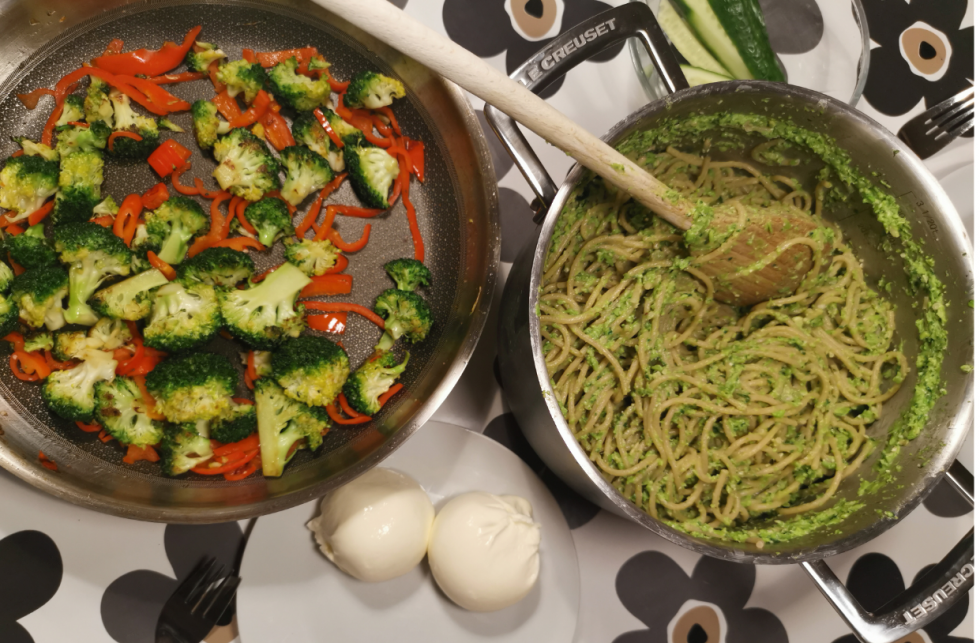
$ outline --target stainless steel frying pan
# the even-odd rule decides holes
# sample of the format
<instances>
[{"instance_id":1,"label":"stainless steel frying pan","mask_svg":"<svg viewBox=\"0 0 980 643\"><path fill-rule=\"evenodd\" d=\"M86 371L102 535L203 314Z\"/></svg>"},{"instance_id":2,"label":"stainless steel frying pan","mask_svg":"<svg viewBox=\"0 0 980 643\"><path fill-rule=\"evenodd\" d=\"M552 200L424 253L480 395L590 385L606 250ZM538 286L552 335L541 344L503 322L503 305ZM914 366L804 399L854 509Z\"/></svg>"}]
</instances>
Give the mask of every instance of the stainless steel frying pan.
<instances>
[{"instance_id":1,"label":"stainless steel frying pan","mask_svg":"<svg viewBox=\"0 0 980 643\"><path fill-rule=\"evenodd\" d=\"M554 226L574 186L586 176L585 168L576 165L559 188L555 185L511 119L488 105L488 120L537 194L539 236L529 241L510 272L501 307L498 344L505 395L530 443L550 468L581 495L679 545L706 555L747 563L800 563L860 638L867 643L891 642L935 619L973 584L973 534L969 534L924 578L872 615L854 600L823 559L871 540L909 514L945 475L972 501L972 476L954 460L972 422L973 376L960 370L960 365L970 362L973 348L973 298L972 248L959 216L935 179L911 151L883 127L849 106L812 91L777 83L736 81L689 88L651 11L641 3L632 3L604 12L561 35L517 69L511 76L536 92L600 50L633 36L639 39L655 62L670 95L638 110L609 130L603 139L614 146L635 131L651 128L667 119L722 112L766 114L832 136L862 171L874 172L883 185L890 186L914 232L936 264L936 273L947 287L949 350L941 372L948 393L938 402L922 435L905 446L896 464L894 483L869 494L859 495L859 479L873 476L874 456L840 486L838 498L863 501L865 507L837 525L821 528L791 541L758 549L750 545L691 536L655 519L626 500L602 476L579 445L556 402L542 352L541 332L536 311L543 266ZM907 283L900 262L892 261L881 245L884 232L869 208L853 199L824 213L839 225L860 259L871 284L883 277L896 284ZM915 300L896 287L892 293L897 309L897 333L909 351L917 350ZM872 431L873 438L883 436L909 400L912 387L909 383L887 404ZM816 161L796 177L805 184L823 164ZM599 25L606 25L605 35L589 38Z\"/></svg>"},{"instance_id":2,"label":"stainless steel frying pan","mask_svg":"<svg viewBox=\"0 0 980 643\"><path fill-rule=\"evenodd\" d=\"M335 76L342 79L368 67L403 79L409 94L393 107L407 136L423 140L426 150L426 182L411 187L434 284L424 292L437 320L428 340L412 347L409 367L402 379L406 387L371 424L333 428L316 454L300 452L280 479L251 478L235 484L194 475L168 480L153 464L123 465L119 446L106 445L47 412L34 385L15 380L5 368L0 376L0 465L30 483L61 498L105 512L138 519L174 522L219 522L283 510L316 497L375 466L411 435L435 410L454 385L472 353L488 313L499 255L496 182L483 133L462 91L426 69L315 5L299 0L260 2L245 0L181 1L89 0L0 0L0 159L16 151L10 136L38 137L51 105L45 98L37 110L27 111L14 95L42 86L52 87L58 78L100 53L112 38L123 38L127 48L158 48L165 40L179 40L191 26L203 25L201 39L220 45L232 58L239 58L242 47L264 52L314 44L332 64ZM376 221L368 247L350 257L348 272L354 276L353 295L341 297L370 307L379 291L390 286L381 265L392 258L411 256L412 246L403 205ZM146 163L123 165L107 161L105 191L118 201L128 193L144 191L158 181ZM369 355L379 331L352 314L345 334L341 338L355 366ZM173 136L194 152L192 172L213 186L209 174L215 163L203 157L192 138L189 113L175 117L188 131ZM169 86L175 94L190 100L214 95L207 82ZM239 345L219 338L205 349L221 352L239 365ZM271 254L253 255L259 271L283 262L280 243ZM343 237L358 239L364 221L347 219L336 224ZM56 474L38 465L39 450L59 465ZM348 184L335 200L357 204Z\"/></svg>"}]
</instances>

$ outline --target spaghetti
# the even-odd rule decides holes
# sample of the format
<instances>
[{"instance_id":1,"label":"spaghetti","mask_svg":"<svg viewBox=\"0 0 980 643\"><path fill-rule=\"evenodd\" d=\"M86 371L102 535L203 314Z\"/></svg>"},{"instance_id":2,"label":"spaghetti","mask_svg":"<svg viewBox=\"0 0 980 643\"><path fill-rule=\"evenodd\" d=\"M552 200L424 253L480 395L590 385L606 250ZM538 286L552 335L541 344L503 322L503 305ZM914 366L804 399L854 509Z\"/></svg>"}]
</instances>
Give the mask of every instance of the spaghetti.
<instances>
[{"instance_id":1,"label":"spaghetti","mask_svg":"<svg viewBox=\"0 0 980 643\"><path fill-rule=\"evenodd\" d=\"M583 449L610 483L641 510L692 533L764 545L758 529L771 517L787 517L827 506L844 478L853 473L875 448L867 429L881 413L883 403L896 393L910 368L902 352L892 347L895 323L893 306L868 286L861 266L834 225L821 228L832 249L821 274L811 273L795 293L742 310L713 301L713 285L697 265L725 251L726 241L714 252L698 258L688 257L679 231L595 178L576 187L557 223L544 267L539 309L545 360L558 404ZM820 181L812 195L789 177L767 174L746 162L712 160L710 147L695 155L670 147L639 159L655 176L691 200L730 205L740 212L779 201L820 216L826 182ZM754 149L749 157L762 165L793 165L779 153L781 141L770 141ZM818 253L823 246L804 236L781 247L806 243Z\"/></svg>"}]
</instances>

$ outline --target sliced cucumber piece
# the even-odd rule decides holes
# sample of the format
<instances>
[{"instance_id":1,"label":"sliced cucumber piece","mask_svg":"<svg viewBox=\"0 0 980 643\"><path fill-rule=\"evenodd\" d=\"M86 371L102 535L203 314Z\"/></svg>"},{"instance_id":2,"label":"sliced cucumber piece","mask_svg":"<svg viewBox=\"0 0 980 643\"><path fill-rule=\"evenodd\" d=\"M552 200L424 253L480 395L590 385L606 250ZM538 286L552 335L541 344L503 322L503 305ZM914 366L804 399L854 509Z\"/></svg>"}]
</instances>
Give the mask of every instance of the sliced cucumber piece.
<instances>
[{"instance_id":1,"label":"sliced cucumber piece","mask_svg":"<svg viewBox=\"0 0 980 643\"><path fill-rule=\"evenodd\" d=\"M735 79L757 79L784 82L785 77L771 48L759 5L757 0L675 0L681 14L701 41Z\"/></svg>"},{"instance_id":2,"label":"sliced cucumber piece","mask_svg":"<svg viewBox=\"0 0 980 643\"><path fill-rule=\"evenodd\" d=\"M729 75L727 69L719 63L697 38L668 0L661 0L658 16L658 22L671 42L688 63L693 67L719 74Z\"/></svg>"},{"instance_id":3,"label":"sliced cucumber piece","mask_svg":"<svg viewBox=\"0 0 980 643\"><path fill-rule=\"evenodd\" d=\"M687 65L680 65L689 85L693 87L700 85L723 81L732 80L732 77L726 74L720 74L708 70Z\"/></svg>"}]
</instances>

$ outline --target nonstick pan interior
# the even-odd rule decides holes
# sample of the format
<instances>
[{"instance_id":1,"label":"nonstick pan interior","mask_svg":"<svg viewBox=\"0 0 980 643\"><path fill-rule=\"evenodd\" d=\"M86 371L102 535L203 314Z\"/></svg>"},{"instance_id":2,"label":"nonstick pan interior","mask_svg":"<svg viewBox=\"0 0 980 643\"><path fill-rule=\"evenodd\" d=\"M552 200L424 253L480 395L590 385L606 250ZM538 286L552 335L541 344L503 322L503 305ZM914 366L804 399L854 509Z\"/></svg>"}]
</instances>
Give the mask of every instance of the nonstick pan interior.
<instances>
[{"instance_id":1,"label":"nonstick pan interior","mask_svg":"<svg viewBox=\"0 0 980 643\"><path fill-rule=\"evenodd\" d=\"M263 52L313 45L331 62L334 77L345 80L358 70L372 69L403 79L409 94L392 106L405 135L425 143L425 184L413 182L411 191L426 249L425 263L433 273L433 285L421 292L432 308L435 324L427 340L411 347L411 360L401 380L406 387L370 424L332 427L318 452L300 451L279 480L266 480L257 475L236 484L193 474L177 479L165 478L155 463L122 464L123 449L116 443L106 444L47 411L40 398L38 385L18 381L8 373L0 377L1 464L35 484L64 497L106 511L146 519L198 522L224 520L288 508L354 477L382 459L427 418L455 382L485 321L498 255L495 185L484 139L462 93L417 65L313 6L247 2L163 3L127 5L101 14L58 37L28 58L0 87L0 156L6 158L18 148L10 137L28 136L36 141L53 103L45 97L36 110L28 111L15 96L42 86L53 87L59 78L100 53L112 38L123 38L126 50L142 47L156 48L166 40L179 41L191 26L203 25L200 40L215 43L235 60L244 47ZM413 246L402 202L388 213L372 220L371 240L363 251L348 255L354 283L352 294L319 299L354 302L371 308L378 293L392 285L381 266L389 259L412 256ZM120 202L128 193L143 192L160 181L146 162L122 163L106 157L104 192ZM199 176L211 190L217 187L210 174L216 163L194 143L189 112L171 117L186 133L165 133L193 151L192 170L181 178L186 185ZM345 334L338 336L355 367L369 357L380 331L368 321L351 313ZM188 101L211 98L215 92L208 81L167 85L169 91ZM242 344L218 337L203 349L226 355L241 371ZM335 226L345 240L360 238L365 220L338 216ZM283 262L281 243L268 252L252 253L258 273ZM329 201L360 206L348 182ZM57 463L60 471L54 475L36 465L39 449ZM312 196L298 208L297 222L308 209ZM242 382L238 395L249 395Z\"/></svg>"}]
</instances>

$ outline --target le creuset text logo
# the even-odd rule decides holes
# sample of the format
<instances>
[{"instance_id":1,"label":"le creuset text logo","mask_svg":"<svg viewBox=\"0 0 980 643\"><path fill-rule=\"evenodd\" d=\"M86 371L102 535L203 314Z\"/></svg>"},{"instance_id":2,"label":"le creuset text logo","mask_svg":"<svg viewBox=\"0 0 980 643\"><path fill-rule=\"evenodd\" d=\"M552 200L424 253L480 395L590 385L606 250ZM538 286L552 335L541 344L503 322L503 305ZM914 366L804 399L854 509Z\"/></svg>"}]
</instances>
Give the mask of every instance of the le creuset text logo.
<instances>
[{"instance_id":1,"label":"le creuset text logo","mask_svg":"<svg viewBox=\"0 0 980 643\"><path fill-rule=\"evenodd\" d=\"M926 616L928 613L933 611L945 600L951 597L965 583L967 578L973 576L974 572L974 568L972 564L965 564L960 571L938 590L926 598L909 610L904 612L904 616L907 624L912 624Z\"/></svg>"},{"instance_id":2,"label":"le creuset text logo","mask_svg":"<svg viewBox=\"0 0 980 643\"><path fill-rule=\"evenodd\" d=\"M588 43L603 35L616 29L615 23L615 19L610 19L594 27L588 29L555 49L547 56L542 59L540 63L541 69L545 71L552 69L558 62L566 57L574 51L583 47ZM534 68L534 77L540 76L540 72Z\"/></svg>"}]
</instances>

